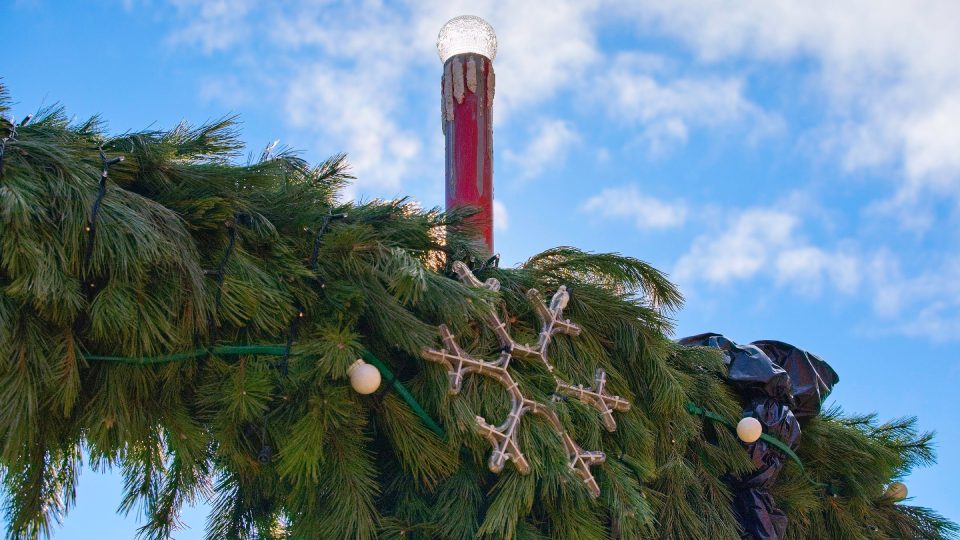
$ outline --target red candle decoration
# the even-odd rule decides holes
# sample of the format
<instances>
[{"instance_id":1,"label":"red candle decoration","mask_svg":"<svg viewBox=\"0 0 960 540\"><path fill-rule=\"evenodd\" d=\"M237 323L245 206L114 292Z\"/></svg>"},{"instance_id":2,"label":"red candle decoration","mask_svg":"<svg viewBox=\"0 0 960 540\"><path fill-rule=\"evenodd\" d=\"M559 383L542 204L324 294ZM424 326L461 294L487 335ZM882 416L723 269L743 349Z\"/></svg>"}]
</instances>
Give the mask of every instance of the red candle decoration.
<instances>
[{"instance_id":1,"label":"red candle decoration","mask_svg":"<svg viewBox=\"0 0 960 540\"><path fill-rule=\"evenodd\" d=\"M492 28L482 19L472 16L460 16L449 21L440 31L437 45L441 60L444 64L441 91L442 126L445 138L446 207L448 211L460 207L473 207L479 211L469 219L488 253L493 254L493 173L492 114L495 80L492 61L496 53L496 38Z\"/></svg>"}]
</instances>

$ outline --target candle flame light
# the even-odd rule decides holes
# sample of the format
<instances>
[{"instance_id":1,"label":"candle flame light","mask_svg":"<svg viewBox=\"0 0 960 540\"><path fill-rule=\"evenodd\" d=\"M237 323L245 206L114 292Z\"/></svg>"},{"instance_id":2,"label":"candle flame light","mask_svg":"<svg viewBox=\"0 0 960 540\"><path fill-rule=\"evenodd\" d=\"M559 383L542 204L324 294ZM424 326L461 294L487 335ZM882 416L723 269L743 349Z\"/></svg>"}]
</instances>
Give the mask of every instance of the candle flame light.
<instances>
[{"instance_id":1,"label":"candle flame light","mask_svg":"<svg viewBox=\"0 0 960 540\"><path fill-rule=\"evenodd\" d=\"M469 15L462 15L449 20L440 30L437 40L437 47L440 60L444 63L450 58L456 55L466 53L475 53L480 54L491 60L495 58L497 50L497 40L494 30L490 24L480 17Z\"/></svg>"}]
</instances>

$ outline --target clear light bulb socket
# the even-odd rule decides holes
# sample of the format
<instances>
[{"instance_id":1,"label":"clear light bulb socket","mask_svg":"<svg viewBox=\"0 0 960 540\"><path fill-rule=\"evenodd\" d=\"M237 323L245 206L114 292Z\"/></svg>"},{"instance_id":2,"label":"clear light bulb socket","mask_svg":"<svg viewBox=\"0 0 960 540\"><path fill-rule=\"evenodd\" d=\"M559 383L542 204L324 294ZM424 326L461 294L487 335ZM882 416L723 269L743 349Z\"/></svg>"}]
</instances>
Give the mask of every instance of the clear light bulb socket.
<instances>
[{"instance_id":1,"label":"clear light bulb socket","mask_svg":"<svg viewBox=\"0 0 960 540\"><path fill-rule=\"evenodd\" d=\"M465 53L476 53L484 56L492 61L496 57L497 47L497 38L492 26L482 18L470 15L462 15L449 20L440 30L437 40L437 49L440 60L444 63L453 56Z\"/></svg>"}]
</instances>

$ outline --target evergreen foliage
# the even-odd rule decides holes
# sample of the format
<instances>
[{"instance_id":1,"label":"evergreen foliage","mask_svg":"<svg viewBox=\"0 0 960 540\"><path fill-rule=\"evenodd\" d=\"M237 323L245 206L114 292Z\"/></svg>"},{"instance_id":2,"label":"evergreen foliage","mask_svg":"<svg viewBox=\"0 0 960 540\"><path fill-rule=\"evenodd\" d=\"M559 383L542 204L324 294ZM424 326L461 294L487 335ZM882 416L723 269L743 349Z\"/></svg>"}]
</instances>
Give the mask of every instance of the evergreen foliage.
<instances>
[{"instance_id":1,"label":"evergreen foliage","mask_svg":"<svg viewBox=\"0 0 960 540\"><path fill-rule=\"evenodd\" d=\"M407 200L337 203L337 192L350 178L342 154L313 167L286 150L237 166L239 143L231 121L107 137L98 118L72 125L59 108L43 111L6 142L0 194L0 468L9 538L49 536L72 505L81 461L96 470L119 469L126 485L119 512L141 514L143 538L166 538L176 533L181 506L204 498L213 501L206 532L210 538L665 538L692 539L739 538L727 477L751 468L741 444L729 430L687 412L689 401L735 422L743 405L722 380L726 368L715 352L679 346L670 340L670 314L682 304L678 291L659 271L633 258L556 247L515 268L485 268L476 274L501 280L499 293L469 289L448 275L449 263L477 255L465 239L461 216L422 210ZM934 460L930 435L916 432L913 418L888 422L831 411L806 423L798 452L807 470L789 462L773 493L789 517L789 538L952 538L957 527L932 511L890 501L883 486ZM502 387L480 377L468 377L460 396L450 397L443 368L420 359L422 349L439 345L436 325L446 323L473 352L496 353L496 339L481 323L483 299L503 307L514 336L534 342L539 326L524 294L532 286L550 295L562 283L572 292L565 315L584 329L579 337L556 336L551 361L572 381L590 381L597 367L607 370L610 391L632 400L633 409L617 416L618 431L605 432L596 411L574 400L552 402L553 379L539 363L516 361L511 369L526 393L552 406L582 447L606 451L607 462L593 469L603 492L594 500L567 466L563 446L543 421L523 422L520 440L533 470L523 477L510 465L498 476L485 469L490 445L474 432L474 417L502 418L508 407ZM382 360L447 433L438 437L394 391L361 397L350 388L346 369L367 350ZM152 362L151 358L226 344L283 344L291 340L290 358L252 354L202 354ZM98 150L126 160L110 166L95 224L91 222L103 167ZM0 136L10 136L14 124L2 122Z\"/></svg>"}]
</instances>

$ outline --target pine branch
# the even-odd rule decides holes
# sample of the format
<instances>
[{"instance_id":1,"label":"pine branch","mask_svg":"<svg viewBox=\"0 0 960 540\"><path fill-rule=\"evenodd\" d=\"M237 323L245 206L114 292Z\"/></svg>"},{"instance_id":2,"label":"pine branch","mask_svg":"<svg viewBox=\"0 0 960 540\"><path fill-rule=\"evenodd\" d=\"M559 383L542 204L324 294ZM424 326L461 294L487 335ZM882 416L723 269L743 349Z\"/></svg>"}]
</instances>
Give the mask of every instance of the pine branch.
<instances>
[{"instance_id":1,"label":"pine branch","mask_svg":"<svg viewBox=\"0 0 960 540\"><path fill-rule=\"evenodd\" d=\"M339 195L352 176L342 153L314 167L283 147L240 165L240 139L233 119L111 135L97 116L74 124L59 105L42 109L27 123L0 118L0 138L5 138L0 185L0 479L10 538L50 536L71 506L83 447L96 471L119 467L127 485L121 511L142 515L141 536L160 539L175 534L180 507L198 498L212 498L208 538L548 538L702 538L735 536L726 477L751 470L739 440L686 412L691 401L735 422L743 405L722 379L727 367L717 353L673 344L671 315L683 300L667 276L638 259L561 247L536 255L518 268L475 267L477 283L499 282L499 290L476 289L450 278L458 263L481 260L469 238L469 208L448 213L420 208L408 199L342 202ZM806 424L798 452L813 483L789 462L772 491L789 518L788 538L952 538L957 525L930 510L897 503L882 495L888 483L934 461L932 434L919 432L913 418L886 421L829 410ZM543 421L521 423L515 435L531 474L523 477L508 467L498 477L486 468L490 444L476 436L476 416L506 418L510 394L498 383L467 377L456 400L449 395L446 374L425 364L419 352L437 346L436 326L442 323L476 359L499 358L507 342L517 354L509 373L524 397L542 405ZM346 371L365 349L376 353L448 435L441 441L389 390L363 398L350 388ZM218 345L285 343L296 353L281 370L272 356L177 355ZM600 496L592 500L569 457L584 457L570 443L606 453L606 463L591 467ZM91 207L98 198L103 162L96 148L125 161L111 165L97 214L96 241L88 245ZM141 365L82 360L104 356L181 359ZM527 291L557 291L566 286L552 307ZM9 111L9 95L0 83L0 114Z\"/></svg>"}]
</instances>

